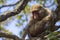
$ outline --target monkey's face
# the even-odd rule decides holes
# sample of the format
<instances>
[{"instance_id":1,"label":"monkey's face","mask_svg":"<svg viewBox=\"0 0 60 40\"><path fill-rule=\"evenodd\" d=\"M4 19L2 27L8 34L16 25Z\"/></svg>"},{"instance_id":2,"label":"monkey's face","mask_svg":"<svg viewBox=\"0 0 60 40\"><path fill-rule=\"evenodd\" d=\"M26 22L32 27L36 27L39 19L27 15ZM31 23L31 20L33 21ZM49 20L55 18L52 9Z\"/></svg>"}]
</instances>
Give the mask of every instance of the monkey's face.
<instances>
[{"instance_id":1,"label":"monkey's face","mask_svg":"<svg viewBox=\"0 0 60 40\"><path fill-rule=\"evenodd\" d=\"M43 6L36 4L37 5L33 5L30 9L30 12L32 12L32 15L34 19L40 19L46 16L47 14L46 15L46 10Z\"/></svg>"},{"instance_id":2,"label":"monkey's face","mask_svg":"<svg viewBox=\"0 0 60 40\"><path fill-rule=\"evenodd\" d=\"M47 15L42 13L45 13L45 10L41 9L40 10L36 10L32 11L33 18L36 19L40 19L44 17L45 16Z\"/></svg>"},{"instance_id":3,"label":"monkey's face","mask_svg":"<svg viewBox=\"0 0 60 40\"><path fill-rule=\"evenodd\" d=\"M34 19L38 19L39 17L39 13L36 9L36 11L33 11L32 14Z\"/></svg>"}]
</instances>

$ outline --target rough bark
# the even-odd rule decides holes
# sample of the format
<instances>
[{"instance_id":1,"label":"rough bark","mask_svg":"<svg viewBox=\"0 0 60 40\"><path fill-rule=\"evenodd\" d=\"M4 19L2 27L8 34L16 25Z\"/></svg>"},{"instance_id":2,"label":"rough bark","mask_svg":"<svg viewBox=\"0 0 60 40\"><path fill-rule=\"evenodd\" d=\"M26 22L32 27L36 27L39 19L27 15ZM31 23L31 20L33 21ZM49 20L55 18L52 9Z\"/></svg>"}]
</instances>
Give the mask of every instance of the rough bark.
<instances>
[{"instance_id":1,"label":"rough bark","mask_svg":"<svg viewBox=\"0 0 60 40\"><path fill-rule=\"evenodd\" d=\"M0 15L0 22L7 20L9 17L14 16L18 14L24 9L28 2L29 1L31 0L24 0L20 2L18 8L12 12L5 13L7 14L5 15Z\"/></svg>"}]
</instances>

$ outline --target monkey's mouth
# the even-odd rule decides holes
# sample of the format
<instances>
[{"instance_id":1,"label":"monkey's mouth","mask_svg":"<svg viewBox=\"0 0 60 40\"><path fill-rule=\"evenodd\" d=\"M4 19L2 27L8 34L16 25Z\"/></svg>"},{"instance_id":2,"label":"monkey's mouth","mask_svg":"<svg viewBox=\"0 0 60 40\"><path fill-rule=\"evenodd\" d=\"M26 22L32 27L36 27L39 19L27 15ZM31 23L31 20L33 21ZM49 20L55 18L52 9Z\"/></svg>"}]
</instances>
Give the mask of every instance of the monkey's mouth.
<instances>
[{"instance_id":1,"label":"monkey's mouth","mask_svg":"<svg viewBox=\"0 0 60 40\"><path fill-rule=\"evenodd\" d=\"M38 11L36 10L37 11L33 11L32 13L34 17L34 19L38 19L39 15Z\"/></svg>"},{"instance_id":2,"label":"monkey's mouth","mask_svg":"<svg viewBox=\"0 0 60 40\"><path fill-rule=\"evenodd\" d=\"M34 13L34 19L38 19L39 15L38 17L38 13Z\"/></svg>"}]
</instances>

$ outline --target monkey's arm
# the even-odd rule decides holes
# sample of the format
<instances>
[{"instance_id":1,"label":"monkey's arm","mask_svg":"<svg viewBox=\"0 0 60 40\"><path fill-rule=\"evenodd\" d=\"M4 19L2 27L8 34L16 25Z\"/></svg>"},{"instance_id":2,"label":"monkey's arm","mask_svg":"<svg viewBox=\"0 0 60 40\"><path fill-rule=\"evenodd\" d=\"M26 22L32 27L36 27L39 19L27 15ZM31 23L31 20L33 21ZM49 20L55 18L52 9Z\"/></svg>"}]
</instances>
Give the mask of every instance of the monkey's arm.
<instances>
[{"instance_id":1,"label":"monkey's arm","mask_svg":"<svg viewBox=\"0 0 60 40\"><path fill-rule=\"evenodd\" d=\"M31 27L34 22L33 18L32 20L31 18L28 23L24 29L22 34L22 38L25 38L28 33L28 37L29 36L29 32L28 32L30 27Z\"/></svg>"}]
</instances>

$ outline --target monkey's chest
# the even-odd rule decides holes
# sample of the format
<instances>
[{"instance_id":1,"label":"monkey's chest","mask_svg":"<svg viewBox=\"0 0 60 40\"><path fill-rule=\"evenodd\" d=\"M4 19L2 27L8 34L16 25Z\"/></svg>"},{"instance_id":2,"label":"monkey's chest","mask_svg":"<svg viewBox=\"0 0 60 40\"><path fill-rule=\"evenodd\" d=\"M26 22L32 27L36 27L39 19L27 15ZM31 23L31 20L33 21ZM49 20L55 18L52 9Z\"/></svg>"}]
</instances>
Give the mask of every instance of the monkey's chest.
<instances>
[{"instance_id":1,"label":"monkey's chest","mask_svg":"<svg viewBox=\"0 0 60 40\"><path fill-rule=\"evenodd\" d=\"M42 27L40 27L40 23L38 21L36 24L36 22L33 24L32 25L29 29L29 31L30 35L35 37L36 36L42 32L41 28L42 30Z\"/></svg>"}]
</instances>

